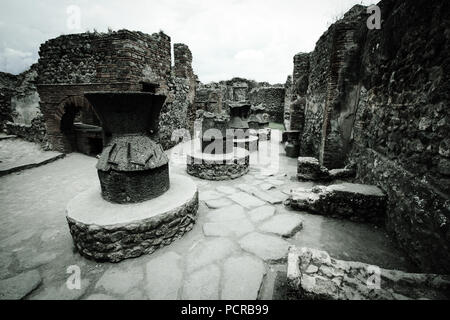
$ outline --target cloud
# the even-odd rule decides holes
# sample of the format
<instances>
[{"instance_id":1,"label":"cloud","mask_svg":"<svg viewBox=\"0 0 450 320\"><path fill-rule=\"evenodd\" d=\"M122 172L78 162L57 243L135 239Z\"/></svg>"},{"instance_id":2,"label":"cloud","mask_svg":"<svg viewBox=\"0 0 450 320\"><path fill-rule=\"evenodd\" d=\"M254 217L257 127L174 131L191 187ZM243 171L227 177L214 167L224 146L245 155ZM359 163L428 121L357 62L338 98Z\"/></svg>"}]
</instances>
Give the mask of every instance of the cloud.
<instances>
[{"instance_id":1,"label":"cloud","mask_svg":"<svg viewBox=\"0 0 450 320\"><path fill-rule=\"evenodd\" d=\"M11 48L5 47L0 53L0 66L4 69L9 71L13 73L19 73L28 68L32 64L34 63L35 59L32 52L25 52Z\"/></svg>"},{"instance_id":2,"label":"cloud","mask_svg":"<svg viewBox=\"0 0 450 320\"><path fill-rule=\"evenodd\" d=\"M243 50L238 52L234 57L234 59L240 62L245 62L256 61L260 61L264 60L264 54L263 52L259 50L254 50L251 49L247 50Z\"/></svg>"},{"instance_id":3,"label":"cloud","mask_svg":"<svg viewBox=\"0 0 450 320\"><path fill-rule=\"evenodd\" d=\"M123 28L151 33L162 30L171 37L172 43L179 42L187 44L193 53L193 67L202 82L225 80L233 76L249 77L255 80L276 83L284 82L288 74L292 73L292 57L299 52L313 51L315 43L326 29L335 16L341 15L361 0L266 0L262 1L258 0L136 0L132 2L117 0L49 0L45 1L25 0L2 0L0 18L0 69L15 73L23 71L30 64L37 61L39 45L49 39L59 35L90 30L106 31L110 28L117 30ZM68 30L68 17L67 8L73 4L80 8L80 28L76 30ZM18 54L7 56L7 48L32 55L22 57ZM2 62L6 57L8 61L6 68ZM374 2L364 0L365 5Z\"/></svg>"}]
</instances>

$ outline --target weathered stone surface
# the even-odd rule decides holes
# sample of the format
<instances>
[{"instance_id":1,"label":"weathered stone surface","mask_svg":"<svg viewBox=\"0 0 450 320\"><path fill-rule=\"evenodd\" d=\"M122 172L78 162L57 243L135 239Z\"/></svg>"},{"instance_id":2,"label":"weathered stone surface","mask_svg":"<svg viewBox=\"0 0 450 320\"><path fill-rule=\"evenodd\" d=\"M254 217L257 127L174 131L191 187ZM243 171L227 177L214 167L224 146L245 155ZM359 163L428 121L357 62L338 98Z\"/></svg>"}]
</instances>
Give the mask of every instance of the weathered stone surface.
<instances>
[{"instance_id":1,"label":"weathered stone surface","mask_svg":"<svg viewBox=\"0 0 450 320\"><path fill-rule=\"evenodd\" d=\"M29 232L25 230L24 230L16 233L7 238L2 241L2 245L6 247L13 247L27 240L28 240L34 236L34 234L33 232Z\"/></svg>"},{"instance_id":2,"label":"weathered stone surface","mask_svg":"<svg viewBox=\"0 0 450 320\"><path fill-rule=\"evenodd\" d=\"M359 262L337 260L330 257L327 252L314 249L291 247L288 256L288 270L287 274L289 290L289 298L295 299L367 300L379 299L383 300L426 299L449 299L450 277L433 274L415 274L394 270L383 269L375 266Z\"/></svg>"},{"instance_id":3,"label":"weathered stone surface","mask_svg":"<svg viewBox=\"0 0 450 320\"><path fill-rule=\"evenodd\" d=\"M266 261L282 261L286 259L287 255L288 249L290 245L287 241L283 240L278 237L254 232L254 233L249 234L240 240L239 243L242 249L246 251L254 254L262 259Z\"/></svg>"},{"instance_id":4,"label":"weathered stone surface","mask_svg":"<svg viewBox=\"0 0 450 320\"><path fill-rule=\"evenodd\" d=\"M36 300L77 300L85 294L86 290L90 284L90 279L82 279L80 289L69 289L66 282L64 282L59 286L45 287L43 291L36 295L32 295L31 299Z\"/></svg>"},{"instance_id":5,"label":"weathered stone surface","mask_svg":"<svg viewBox=\"0 0 450 320\"><path fill-rule=\"evenodd\" d=\"M299 180L310 180L314 181L329 180L329 172L324 166L320 165L319 160L315 158L309 157L299 157L297 161L297 176Z\"/></svg>"},{"instance_id":6,"label":"weathered stone surface","mask_svg":"<svg viewBox=\"0 0 450 320\"><path fill-rule=\"evenodd\" d=\"M263 183L258 186L263 190L269 190L274 188L276 187L269 183Z\"/></svg>"},{"instance_id":7,"label":"weathered stone surface","mask_svg":"<svg viewBox=\"0 0 450 320\"><path fill-rule=\"evenodd\" d=\"M450 118L448 80L448 52L450 48L448 39L441 36L448 33L448 1L436 0L431 11L426 0L418 0L411 3L405 0L394 1L382 1L378 4L383 18L383 32L373 32L367 28L367 7L356 5L340 19L331 25L318 41L313 52L306 54L303 65L294 60L294 71L298 65L301 72L293 72L304 76L306 88L299 96L306 98L303 132L300 143L302 155L316 157L329 169L341 168L348 163L355 163L356 182L377 185L385 191L389 198L386 223L389 231L416 264L424 271L449 274L450 270L450 243L448 235L450 216L447 203L450 192L450 180L446 174L448 170Z\"/></svg>"},{"instance_id":8,"label":"weathered stone surface","mask_svg":"<svg viewBox=\"0 0 450 320\"><path fill-rule=\"evenodd\" d=\"M233 237L240 237L244 235L253 231L254 227L252 223L247 219L242 219L238 220L231 220L219 222L205 223L203 226L203 231L206 236Z\"/></svg>"},{"instance_id":9,"label":"weathered stone surface","mask_svg":"<svg viewBox=\"0 0 450 320\"><path fill-rule=\"evenodd\" d=\"M241 191L242 192L239 192L229 196L229 198L245 208L252 208L261 206L265 204L265 202L261 201L261 200L245 192Z\"/></svg>"},{"instance_id":10,"label":"weathered stone surface","mask_svg":"<svg viewBox=\"0 0 450 320\"><path fill-rule=\"evenodd\" d=\"M17 253L17 257L19 261L20 266L24 269L31 269L36 268L42 265L44 265L56 259L57 255L55 252L45 252L39 253L35 252L31 252L27 250L22 250L18 252Z\"/></svg>"},{"instance_id":11,"label":"weathered stone surface","mask_svg":"<svg viewBox=\"0 0 450 320\"><path fill-rule=\"evenodd\" d=\"M220 269L215 265L209 265L187 276L184 286L183 285L182 298L184 300L219 300Z\"/></svg>"},{"instance_id":12,"label":"weathered stone surface","mask_svg":"<svg viewBox=\"0 0 450 320\"><path fill-rule=\"evenodd\" d=\"M208 191L203 191L199 193L199 200L202 201L206 201L220 198L224 195L222 194L212 190L206 190Z\"/></svg>"},{"instance_id":13,"label":"weathered stone surface","mask_svg":"<svg viewBox=\"0 0 450 320\"><path fill-rule=\"evenodd\" d=\"M144 279L144 273L142 267L133 267L125 269L118 267L110 267L101 277L95 285L95 289L105 290L107 293L111 293L117 295L124 296L130 291L141 284Z\"/></svg>"},{"instance_id":14,"label":"weathered stone surface","mask_svg":"<svg viewBox=\"0 0 450 320\"><path fill-rule=\"evenodd\" d=\"M330 180L333 180L354 178L356 174L355 170L351 168L344 168L340 169L335 169L329 170L329 176Z\"/></svg>"},{"instance_id":15,"label":"weathered stone surface","mask_svg":"<svg viewBox=\"0 0 450 320\"><path fill-rule=\"evenodd\" d=\"M291 237L303 228L303 222L301 218L297 215L293 214L278 214L273 217L265 222L261 225L259 227L260 230L266 232L277 234L283 237Z\"/></svg>"},{"instance_id":16,"label":"weathered stone surface","mask_svg":"<svg viewBox=\"0 0 450 320\"><path fill-rule=\"evenodd\" d=\"M221 298L224 300L255 300L258 298L258 294L261 287L263 278L266 272L263 262L257 258L246 256L242 256L238 257L231 257L226 260L224 264L224 268L222 284L222 293Z\"/></svg>"},{"instance_id":17,"label":"weathered stone surface","mask_svg":"<svg viewBox=\"0 0 450 320\"><path fill-rule=\"evenodd\" d=\"M225 198L220 198L222 199L217 199L209 200L205 201L206 205L211 209L216 209L232 205L233 204L229 199Z\"/></svg>"},{"instance_id":18,"label":"weathered stone surface","mask_svg":"<svg viewBox=\"0 0 450 320\"><path fill-rule=\"evenodd\" d=\"M230 195L237 192L238 191L234 188L229 186L218 186L216 189L217 191L225 194Z\"/></svg>"},{"instance_id":19,"label":"weathered stone surface","mask_svg":"<svg viewBox=\"0 0 450 320\"><path fill-rule=\"evenodd\" d=\"M95 188L82 193L71 201L66 209L70 230L76 247L82 255L95 260L117 262L124 259L137 257L143 254L150 254L161 247L170 244L192 229L195 222L198 206L198 196L196 184L189 177L171 175L171 187L166 193L159 197L142 203L130 204L125 207L110 203L100 197L99 190Z\"/></svg>"},{"instance_id":20,"label":"weathered stone surface","mask_svg":"<svg viewBox=\"0 0 450 320\"><path fill-rule=\"evenodd\" d=\"M280 186L284 184L285 182L280 180L276 178L268 178L266 181L271 184L275 185L276 186Z\"/></svg>"},{"instance_id":21,"label":"weathered stone surface","mask_svg":"<svg viewBox=\"0 0 450 320\"><path fill-rule=\"evenodd\" d=\"M211 222L220 222L234 220L241 220L246 218L245 211L240 205L235 204L231 206L209 211L207 215L207 219Z\"/></svg>"},{"instance_id":22,"label":"weathered stone surface","mask_svg":"<svg viewBox=\"0 0 450 320\"><path fill-rule=\"evenodd\" d=\"M276 190L272 190L264 191L256 187L244 184L240 184L242 185L238 185L238 187L241 191L246 192L258 198L271 204L279 204L283 202L286 198L285 194Z\"/></svg>"},{"instance_id":23,"label":"weathered stone surface","mask_svg":"<svg viewBox=\"0 0 450 320\"><path fill-rule=\"evenodd\" d=\"M274 215L276 210L273 206L266 205L254 209L250 211L249 212L250 219L254 222L258 222L263 221L273 216Z\"/></svg>"},{"instance_id":24,"label":"weathered stone surface","mask_svg":"<svg viewBox=\"0 0 450 320\"><path fill-rule=\"evenodd\" d=\"M13 260L13 257L11 253L7 252L1 252L0 255L0 279L3 279L9 277L11 273L9 270L9 267Z\"/></svg>"},{"instance_id":25,"label":"weathered stone surface","mask_svg":"<svg viewBox=\"0 0 450 320\"><path fill-rule=\"evenodd\" d=\"M327 215L334 217L347 218L356 221L366 221L376 223L383 223L385 216L387 198L385 194L378 188L374 186L358 184L344 183L328 186L317 186L311 189L305 189L301 188L292 190L290 197L286 202L291 208L298 210L305 210L320 214Z\"/></svg>"},{"instance_id":26,"label":"weathered stone surface","mask_svg":"<svg viewBox=\"0 0 450 320\"><path fill-rule=\"evenodd\" d=\"M25 272L11 278L5 279L0 281L0 300L16 300L24 298L41 284L42 279L38 271L33 270L31 271Z\"/></svg>"},{"instance_id":27,"label":"weathered stone surface","mask_svg":"<svg viewBox=\"0 0 450 320\"><path fill-rule=\"evenodd\" d=\"M181 266L181 256L173 252L169 252L149 261L146 266L146 282L144 287L147 297L151 300L173 300L177 299L179 290L182 284L183 274Z\"/></svg>"},{"instance_id":28,"label":"weathered stone surface","mask_svg":"<svg viewBox=\"0 0 450 320\"><path fill-rule=\"evenodd\" d=\"M187 173L196 177L207 180L219 181L236 179L248 173L250 161L250 156L247 150L240 148L234 148L233 152L225 155L206 154L199 151L188 151L187 158Z\"/></svg>"},{"instance_id":29,"label":"weathered stone surface","mask_svg":"<svg viewBox=\"0 0 450 320\"><path fill-rule=\"evenodd\" d=\"M238 246L232 241L226 238L212 238L214 239L203 240L188 252L186 259L186 267L188 272L191 272L197 269L217 261L224 259L232 254L238 250Z\"/></svg>"}]
</instances>

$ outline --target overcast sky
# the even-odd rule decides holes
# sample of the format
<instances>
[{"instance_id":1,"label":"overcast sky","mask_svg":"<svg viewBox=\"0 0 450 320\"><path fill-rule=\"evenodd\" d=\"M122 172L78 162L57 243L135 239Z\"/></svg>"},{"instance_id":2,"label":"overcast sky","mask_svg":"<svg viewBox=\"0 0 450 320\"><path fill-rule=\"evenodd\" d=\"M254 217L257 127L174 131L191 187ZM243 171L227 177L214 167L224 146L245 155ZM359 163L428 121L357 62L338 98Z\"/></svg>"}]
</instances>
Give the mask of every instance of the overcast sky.
<instances>
[{"instance_id":1,"label":"overcast sky","mask_svg":"<svg viewBox=\"0 0 450 320\"><path fill-rule=\"evenodd\" d=\"M360 3L367 5L378 2L369 0L206 0L120 0L38 0L0 0L0 70L16 74L26 70L32 63L37 62L39 45L49 39L63 34L78 33L95 29L99 31L126 29L152 33L162 30L171 37L172 43L181 42L189 46L193 54L193 67L202 82L226 80L236 76L274 83L284 83L287 76L292 73L292 56L299 52L313 51L315 43L331 23L354 5ZM80 9L80 28L74 29L73 17L72 4Z\"/></svg>"}]
</instances>

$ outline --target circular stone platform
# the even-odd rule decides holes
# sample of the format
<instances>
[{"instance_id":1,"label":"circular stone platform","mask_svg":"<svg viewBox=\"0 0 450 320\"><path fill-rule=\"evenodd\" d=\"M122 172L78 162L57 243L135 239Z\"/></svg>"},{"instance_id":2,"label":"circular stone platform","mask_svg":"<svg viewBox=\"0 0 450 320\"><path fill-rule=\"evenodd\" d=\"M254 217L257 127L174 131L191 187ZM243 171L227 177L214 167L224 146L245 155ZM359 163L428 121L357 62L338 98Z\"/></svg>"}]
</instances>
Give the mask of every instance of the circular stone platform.
<instances>
[{"instance_id":1,"label":"circular stone platform","mask_svg":"<svg viewBox=\"0 0 450 320\"><path fill-rule=\"evenodd\" d=\"M258 136L252 135L251 134L248 138L240 139L235 139L233 140L234 144L234 146L240 148L244 148L249 151L251 152L256 151L259 149L259 140Z\"/></svg>"},{"instance_id":2,"label":"circular stone platform","mask_svg":"<svg viewBox=\"0 0 450 320\"><path fill-rule=\"evenodd\" d=\"M229 180L238 178L249 172L250 155L248 151L242 148L237 148L235 147L232 153L224 154L214 154L202 153L200 149L196 149L195 151L187 151L187 173L191 175L202 179L219 181L220 180Z\"/></svg>"},{"instance_id":3,"label":"circular stone platform","mask_svg":"<svg viewBox=\"0 0 450 320\"><path fill-rule=\"evenodd\" d=\"M144 254L149 254L181 237L185 233L191 230L195 222L198 206L198 193L196 184L188 177L177 175L170 175L170 189L161 196L141 203L129 204L113 204L103 199L99 187L90 189L80 194L70 201L66 209L67 219L72 236L76 247L83 256L99 261L119 262L124 259L137 257Z\"/></svg>"}]
</instances>

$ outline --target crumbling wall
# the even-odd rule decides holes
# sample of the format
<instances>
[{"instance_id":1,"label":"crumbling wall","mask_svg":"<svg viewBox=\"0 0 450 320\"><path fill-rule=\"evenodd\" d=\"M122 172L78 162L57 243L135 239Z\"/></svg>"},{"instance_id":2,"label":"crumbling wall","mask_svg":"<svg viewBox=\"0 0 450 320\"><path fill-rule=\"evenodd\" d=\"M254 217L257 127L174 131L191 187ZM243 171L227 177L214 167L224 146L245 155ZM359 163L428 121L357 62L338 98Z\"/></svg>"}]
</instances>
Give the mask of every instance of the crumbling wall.
<instances>
[{"instance_id":1,"label":"crumbling wall","mask_svg":"<svg viewBox=\"0 0 450 320\"><path fill-rule=\"evenodd\" d=\"M4 84L0 90L2 92L1 96L3 101L0 102L1 109L1 123L2 129L5 133L17 136L25 140L39 143L46 149L48 149L46 132L44 119L39 106L40 100L37 92L35 83L37 76L37 65L35 64L28 70L18 75L4 74L3 80L9 79L9 88Z\"/></svg>"},{"instance_id":2,"label":"crumbling wall","mask_svg":"<svg viewBox=\"0 0 450 320\"><path fill-rule=\"evenodd\" d=\"M116 32L104 33L86 33L61 36L50 40L41 45L39 52L39 84L69 84L92 83L121 82L132 82L136 83L140 81L157 82L162 86L161 90L167 90L167 83L171 70L171 52L170 37L161 32L150 35L139 32L134 32L126 30L120 30Z\"/></svg>"},{"instance_id":3,"label":"crumbling wall","mask_svg":"<svg viewBox=\"0 0 450 320\"><path fill-rule=\"evenodd\" d=\"M285 88L281 87L272 86L270 87L264 86L252 89L249 94L249 100L252 105L262 105L265 109L266 113L269 114L269 117L272 122L283 123L284 119L284 110Z\"/></svg>"},{"instance_id":4,"label":"crumbling wall","mask_svg":"<svg viewBox=\"0 0 450 320\"><path fill-rule=\"evenodd\" d=\"M359 94L359 75L360 63L359 59L367 30L366 23L367 15L365 6L356 5L324 33L317 43L314 51L310 54L299 54L294 59L294 75L298 73L298 81L299 99L297 108L301 110L303 97L305 97L304 127L299 126L303 132L301 140L301 154L305 156L313 156L319 158L321 163L330 169L339 168L344 166L350 148L351 138L351 131L345 129L352 127ZM308 80L303 76L309 72ZM308 90L305 95L305 86Z\"/></svg>"},{"instance_id":5,"label":"crumbling wall","mask_svg":"<svg viewBox=\"0 0 450 320\"><path fill-rule=\"evenodd\" d=\"M428 1L384 0L378 4L382 11L382 30L369 30L365 24L369 15L363 6L355 6L340 20L333 24L317 43L315 49L310 55L310 69L309 82L306 98L305 124L301 141L301 152L303 156L319 157L321 162L330 169L343 166L349 162L356 164L358 182L378 185L389 197L386 226L413 260L425 271L445 273L450 272L450 123L449 94L450 90L449 26L450 6L447 0L437 0L431 5Z\"/></svg>"},{"instance_id":6,"label":"crumbling wall","mask_svg":"<svg viewBox=\"0 0 450 320\"><path fill-rule=\"evenodd\" d=\"M286 130L290 130L291 116L291 112L290 107L291 109L291 104L293 101L293 88L292 77L293 76L289 75L286 81L284 86L285 90L284 107L283 123Z\"/></svg>"},{"instance_id":7,"label":"crumbling wall","mask_svg":"<svg viewBox=\"0 0 450 320\"><path fill-rule=\"evenodd\" d=\"M247 102L253 105L262 105L264 106L272 121L282 123L284 118L285 90L284 85L271 85L266 82L258 82L242 78L235 78L226 81L214 82L207 84L200 84L197 88L196 96L195 100L196 110L202 110L214 112L229 112L228 105L231 102Z\"/></svg>"},{"instance_id":8,"label":"crumbling wall","mask_svg":"<svg viewBox=\"0 0 450 320\"><path fill-rule=\"evenodd\" d=\"M303 132L305 124L306 96L309 82L310 54L306 53L299 53L294 56L294 66L293 75L292 94L291 101L289 105L289 110L291 121L290 126L290 130L297 130Z\"/></svg>"},{"instance_id":9,"label":"crumbling wall","mask_svg":"<svg viewBox=\"0 0 450 320\"><path fill-rule=\"evenodd\" d=\"M16 84L18 80L18 77L14 75L8 73L0 72L0 128L3 132L7 121L12 121L11 100L15 92Z\"/></svg>"},{"instance_id":10,"label":"crumbling wall","mask_svg":"<svg viewBox=\"0 0 450 320\"><path fill-rule=\"evenodd\" d=\"M181 115L182 117L180 124L182 124L181 128L185 128L187 122L187 128L192 134L196 115L195 97L196 93L197 79L192 67L192 53L186 44L176 43L174 46L174 77L177 79L185 79L180 84L180 80L176 81L179 85L175 87L178 94L185 90L185 94L176 96L175 100L180 104L180 107L175 109L182 109L181 112L175 112L174 115Z\"/></svg>"},{"instance_id":11,"label":"crumbling wall","mask_svg":"<svg viewBox=\"0 0 450 320\"><path fill-rule=\"evenodd\" d=\"M158 139L165 148L169 148L176 144L172 139L172 134L176 129L185 128L192 114L195 93L196 77L192 69L192 54L185 44L174 44L174 66L172 70L171 45L170 37L161 32L150 35L126 30L121 30L116 32L102 33L87 33L63 36L50 40L43 44L40 49L38 88L41 99L41 108L44 114L50 141L54 149L65 152L72 152L73 139L61 132L60 126L68 101L72 103L79 102L78 108L90 109L83 97L83 93L95 91L151 91L153 84L157 84L156 93L166 95L167 99L161 111Z\"/></svg>"},{"instance_id":12,"label":"crumbling wall","mask_svg":"<svg viewBox=\"0 0 450 320\"><path fill-rule=\"evenodd\" d=\"M425 270L446 273L450 272L450 133L450 58L448 54L450 50L450 7L448 1L440 0L431 3L421 0L412 2L391 0L380 2L383 20L382 29L368 32L363 54L360 97L354 129L354 146L350 159L358 165L358 180L367 183L374 183L380 186L389 194L388 227L412 259Z\"/></svg>"}]
</instances>

